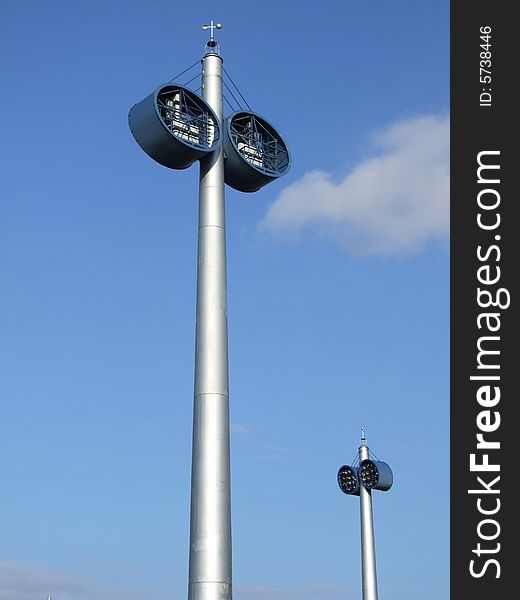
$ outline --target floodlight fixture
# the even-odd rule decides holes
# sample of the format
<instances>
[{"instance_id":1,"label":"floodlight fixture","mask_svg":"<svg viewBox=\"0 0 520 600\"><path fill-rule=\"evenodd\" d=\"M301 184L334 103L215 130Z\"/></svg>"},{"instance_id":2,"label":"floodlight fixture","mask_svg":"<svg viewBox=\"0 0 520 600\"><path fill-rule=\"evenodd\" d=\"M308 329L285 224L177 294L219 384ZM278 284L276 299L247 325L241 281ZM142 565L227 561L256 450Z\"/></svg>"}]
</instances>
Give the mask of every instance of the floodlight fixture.
<instances>
[{"instance_id":1,"label":"floodlight fixture","mask_svg":"<svg viewBox=\"0 0 520 600\"><path fill-rule=\"evenodd\" d=\"M393 481L393 474L391 468L386 462L378 461L374 461L370 459L365 459L360 463L359 474L361 481L365 488L370 489L374 489L383 491L387 491L392 487Z\"/></svg>"},{"instance_id":2,"label":"floodlight fixture","mask_svg":"<svg viewBox=\"0 0 520 600\"><path fill-rule=\"evenodd\" d=\"M225 155L225 182L235 189L245 192L254 192L288 172L291 162L289 150L280 133L264 118L252 112L240 110L235 112L227 118L224 126L223 143Z\"/></svg>"},{"instance_id":3,"label":"floodlight fixture","mask_svg":"<svg viewBox=\"0 0 520 600\"><path fill-rule=\"evenodd\" d=\"M358 468L346 465L340 466L337 476L338 484L342 492L348 495L355 495L359 496L360 492L360 485L359 481Z\"/></svg>"},{"instance_id":4,"label":"floodlight fixture","mask_svg":"<svg viewBox=\"0 0 520 600\"><path fill-rule=\"evenodd\" d=\"M201 158L215 151L221 143L220 127L218 117L208 103L186 87L175 84L167 84L161 86L131 108L129 114L129 125L132 133L139 146L153 159L161 165L174 169L185 169Z\"/></svg>"}]
</instances>

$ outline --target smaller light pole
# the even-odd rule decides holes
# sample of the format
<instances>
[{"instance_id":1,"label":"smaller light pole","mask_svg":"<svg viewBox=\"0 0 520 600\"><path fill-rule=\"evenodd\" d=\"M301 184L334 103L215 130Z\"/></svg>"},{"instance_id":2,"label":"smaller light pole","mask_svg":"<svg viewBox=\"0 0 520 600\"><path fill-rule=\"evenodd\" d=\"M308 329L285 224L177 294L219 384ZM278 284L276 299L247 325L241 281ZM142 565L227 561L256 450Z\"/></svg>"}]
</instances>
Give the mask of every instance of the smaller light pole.
<instances>
[{"instance_id":1,"label":"smaller light pole","mask_svg":"<svg viewBox=\"0 0 520 600\"><path fill-rule=\"evenodd\" d=\"M370 459L369 447L366 443L365 429L361 428L361 441L358 451L359 464L355 466L344 465L339 469L337 478L340 489L347 495L360 495L361 547L362 577L362 600L378 600L377 578L373 519L371 490L375 489L385 491L389 490L393 483L393 474L388 464L381 461L374 461Z\"/></svg>"}]
</instances>

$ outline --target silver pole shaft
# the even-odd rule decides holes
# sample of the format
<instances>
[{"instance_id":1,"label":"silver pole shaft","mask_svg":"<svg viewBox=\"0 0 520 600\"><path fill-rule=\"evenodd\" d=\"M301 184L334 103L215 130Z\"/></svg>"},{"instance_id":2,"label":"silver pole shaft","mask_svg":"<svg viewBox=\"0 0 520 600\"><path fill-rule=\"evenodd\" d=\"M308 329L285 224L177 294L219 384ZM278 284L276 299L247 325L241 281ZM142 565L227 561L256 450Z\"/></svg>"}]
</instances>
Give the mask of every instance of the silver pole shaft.
<instances>
[{"instance_id":1,"label":"silver pole shaft","mask_svg":"<svg viewBox=\"0 0 520 600\"><path fill-rule=\"evenodd\" d=\"M189 600L231 600L232 573L229 414L227 318L225 217L224 194L224 163L223 152L221 148L200 161L199 212L195 373L191 500L189 577ZM202 95L216 113L222 129L223 114L222 59L217 54L205 54L202 63Z\"/></svg>"},{"instance_id":2,"label":"silver pole shaft","mask_svg":"<svg viewBox=\"0 0 520 600\"><path fill-rule=\"evenodd\" d=\"M374 533L371 491L360 485L360 500L361 534L362 566L362 596L363 600L378 600L376 564ZM359 457L360 461L369 458L369 449L363 441L359 447Z\"/></svg>"}]
</instances>

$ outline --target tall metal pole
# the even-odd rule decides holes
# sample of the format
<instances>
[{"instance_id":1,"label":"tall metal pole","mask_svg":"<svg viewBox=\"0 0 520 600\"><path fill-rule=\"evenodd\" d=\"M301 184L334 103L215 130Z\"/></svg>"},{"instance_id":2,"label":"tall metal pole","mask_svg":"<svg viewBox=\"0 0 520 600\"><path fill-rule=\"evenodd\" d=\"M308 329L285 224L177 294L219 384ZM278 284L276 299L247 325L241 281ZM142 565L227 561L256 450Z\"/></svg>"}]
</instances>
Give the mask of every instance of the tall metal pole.
<instances>
[{"instance_id":1,"label":"tall metal pole","mask_svg":"<svg viewBox=\"0 0 520 600\"><path fill-rule=\"evenodd\" d=\"M232 590L230 462L228 367L226 261L224 186L224 163L223 150L221 145L219 150L200 160L198 254L194 405L191 499L189 576L189 600L231 600ZM202 62L202 95L217 115L222 131L223 119L222 61L218 53L218 45L213 41L213 21L210 38Z\"/></svg>"},{"instance_id":2,"label":"tall metal pole","mask_svg":"<svg viewBox=\"0 0 520 600\"><path fill-rule=\"evenodd\" d=\"M362 596L363 600L378 600L376 565L373 520L371 491L361 484L360 491L361 540L362 560ZM364 429L362 429L361 443L359 447L359 460L361 461L369 458L369 449L366 443Z\"/></svg>"}]
</instances>

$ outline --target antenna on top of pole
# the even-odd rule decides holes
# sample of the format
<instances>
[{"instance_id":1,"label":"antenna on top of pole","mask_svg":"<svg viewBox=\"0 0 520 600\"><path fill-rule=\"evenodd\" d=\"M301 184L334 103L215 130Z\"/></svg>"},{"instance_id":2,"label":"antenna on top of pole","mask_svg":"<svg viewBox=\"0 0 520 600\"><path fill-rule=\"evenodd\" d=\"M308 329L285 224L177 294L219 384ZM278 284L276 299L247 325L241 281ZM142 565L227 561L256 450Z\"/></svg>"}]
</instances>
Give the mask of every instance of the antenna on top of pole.
<instances>
[{"instance_id":1,"label":"antenna on top of pole","mask_svg":"<svg viewBox=\"0 0 520 600\"><path fill-rule=\"evenodd\" d=\"M210 30L210 38L206 45L205 50L205 54L215 54L220 55L220 50L218 44L215 40L214 35L214 30L223 28L221 23L215 23L212 19L209 24L203 24L202 27L203 30Z\"/></svg>"},{"instance_id":2,"label":"antenna on top of pole","mask_svg":"<svg viewBox=\"0 0 520 600\"><path fill-rule=\"evenodd\" d=\"M366 442L365 429L363 426L361 429L361 444L362 446L366 446Z\"/></svg>"},{"instance_id":3,"label":"antenna on top of pole","mask_svg":"<svg viewBox=\"0 0 520 600\"><path fill-rule=\"evenodd\" d=\"M211 20L210 24L203 24L202 27L203 30L210 30L210 41L214 41L214 30L217 29L221 29L222 25L219 23L215 24L213 20Z\"/></svg>"}]
</instances>

